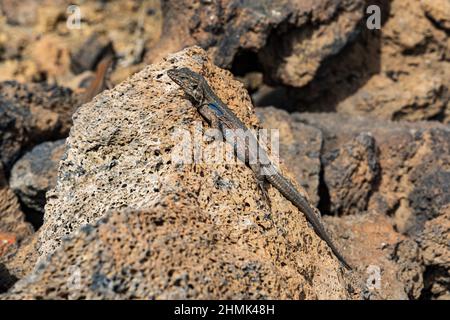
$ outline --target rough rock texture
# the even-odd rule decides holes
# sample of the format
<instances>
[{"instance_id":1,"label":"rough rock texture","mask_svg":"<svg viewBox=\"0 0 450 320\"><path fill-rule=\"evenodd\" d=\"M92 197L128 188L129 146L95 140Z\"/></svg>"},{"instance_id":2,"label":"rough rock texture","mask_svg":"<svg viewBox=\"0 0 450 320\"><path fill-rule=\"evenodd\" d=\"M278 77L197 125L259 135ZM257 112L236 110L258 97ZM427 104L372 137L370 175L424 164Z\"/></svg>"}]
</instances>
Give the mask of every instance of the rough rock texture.
<instances>
[{"instance_id":1,"label":"rough rock texture","mask_svg":"<svg viewBox=\"0 0 450 320\"><path fill-rule=\"evenodd\" d=\"M1 237L0 244L5 250L5 247L19 242L32 233L32 227L24 221L24 216L22 212L17 198L14 193L9 187L5 177L1 163L0 164L0 231Z\"/></svg>"},{"instance_id":2,"label":"rough rock texture","mask_svg":"<svg viewBox=\"0 0 450 320\"><path fill-rule=\"evenodd\" d=\"M380 179L372 179L371 187L366 189L371 194L368 204L368 208L395 215L397 229L403 233L416 234L422 229L425 221L437 215L440 210L448 204L450 200L448 184L450 144L450 129L446 126L431 122L405 123L395 123L388 121L375 120L363 117L349 117L337 114L319 114L303 113L292 115L296 120L318 128L324 133L324 144L323 155L332 154L337 150L345 151L346 145L359 135L364 134L372 136L376 145L369 153L373 153L376 146L377 161L381 171ZM348 194L358 194L359 184L348 184ZM338 182L326 183L330 194L338 191L333 190L333 184L342 185ZM327 171L334 168L325 166L324 170L327 177ZM343 179L337 175L335 179ZM350 154L345 158L351 158Z\"/></svg>"},{"instance_id":3,"label":"rough rock texture","mask_svg":"<svg viewBox=\"0 0 450 320\"><path fill-rule=\"evenodd\" d=\"M12 286L17 279L9 270L14 268L8 265L8 263L17 252L19 248L22 248L24 243L33 232L33 228L29 223L25 221L25 217L20 207L18 199L14 193L9 187L4 173L3 166L0 161L0 294Z\"/></svg>"},{"instance_id":4,"label":"rough rock texture","mask_svg":"<svg viewBox=\"0 0 450 320\"><path fill-rule=\"evenodd\" d=\"M376 120L365 117L350 117L340 114L295 113L286 117L286 113L272 108L257 108L263 124L275 128L290 128L281 135L281 146L289 141L290 136L298 137L296 143L310 141L298 125L303 123L320 130L322 145L320 156L322 169L318 193L320 197L319 207L324 214L334 214L334 218L326 215L326 220L342 243L344 254L358 261L358 270L366 276L363 297L373 299L389 299L448 298L450 290L449 284L450 238L449 225L450 189L449 185L450 161L450 127L434 122L423 122L411 123ZM380 271L381 287L376 289L370 283L377 267ZM296 180L303 180L304 185L316 180L317 176L298 175ZM298 163L286 161L288 167L310 167L304 160Z\"/></svg>"},{"instance_id":5,"label":"rough rock texture","mask_svg":"<svg viewBox=\"0 0 450 320\"><path fill-rule=\"evenodd\" d=\"M258 59L266 73L267 80L292 86L302 86L311 80L323 60L341 50L358 32L357 25L363 15L363 0L335 1L330 0L302 1L281 0L275 1L204 1L179 0L175 1L162 1L164 19L162 40L149 52L148 61L154 61L170 52L176 51L188 45L196 44L208 50L217 66L231 68L234 63L239 65L238 70L250 68ZM249 58L248 54L253 54L254 58ZM259 59L255 58L259 53Z\"/></svg>"},{"instance_id":6,"label":"rough rock texture","mask_svg":"<svg viewBox=\"0 0 450 320\"><path fill-rule=\"evenodd\" d=\"M295 176L296 182L306 190L313 204L317 206L319 202L319 182L321 166L320 158L320 154L322 143L322 132L316 128L294 121L287 112L279 109L271 108L257 108L256 111L262 127L266 129L278 130L279 144L279 160L284 163Z\"/></svg>"},{"instance_id":7,"label":"rough rock texture","mask_svg":"<svg viewBox=\"0 0 450 320\"><path fill-rule=\"evenodd\" d=\"M6 170L10 169L13 163L21 154L25 150L41 142L51 139L56 139L64 137L67 135L71 125L71 117L74 110L79 106L78 97L72 93L71 89L55 86L50 86L43 84L22 84L12 81L0 82L0 159L4 165Z\"/></svg>"},{"instance_id":8,"label":"rough rock texture","mask_svg":"<svg viewBox=\"0 0 450 320\"><path fill-rule=\"evenodd\" d=\"M368 132L362 132L343 145L322 155L324 170L323 177L330 203L329 211L339 215L344 214L353 214L363 212L367 209L369 199L374 186L377 182L379 171L376 146L374 139Z\"/></svg>"},{"instance_id":9,"label":"rough rock texture","mask_svg":"<svg viewBox=\"0 0 450 320\"><path fill-rule=\"evenodd\" d=\"M322 63L313 80L304 87L294 90L290 89L282 103L276 105L298 111L336 111L347 114L368 115L381 119L415 121L432 119L446 122L450 122L450 92L449 88L450 78L450 42L447 31L440 26L445 24L444 14L448 18L445 9L448 5L448 1L377 0L369 3L379 5L382 10L382 25L380 30L368 30L364 25L360 34L354 43L350 43L336 55L331 57Z\"/></svg>"},{"instance_id":10,"label":"rough rock texture","mask_svg":"<svg viewBox=\"0 0 450 320\"><path fill-rule=\"evenodd\" d=\"M370 196L365 203L366 208L392 217L394 226L397 231L408 236L417 243L423 258L422 267L426 268L422 286L426 286L424 296L430 295L436 298L447 296L450 291L450 287L442 284L441 276L436 284L433 278L435 274L448 274L449 266L446 257L450 254L448 220L448 210L450 203L450 127L431 122L403 123L395 123L388 121L377 121L362 117L351 118L337 114L294 114L293 119L321 129L325 140L322 155L338 153L342 155L340 163L345 164L339 168L346 169L346 163L354 162L354 156L345 153L355 136L370 135L374 139L379 169L379 178L365 180L365 195ZM336 169L327 160L323 161L324 169L324 183L329 195L329 204L324 207L332 209L342 207L342 198L334 196L341 194L358 195L361 185L357 183L342 184L342 176L335 175ZM367 176L370 161L362 161L360 166L355 168L363 168L359 178ZM420 286L416 285L407 291L409 297L418 298ZM374 151L361 152L365 159ZM358 207L358 202L354 202L356 212L365 206ZM432 288L433 293L428 293L427 287ZM352 206L346 210L352 211ZM404 254L409 250L403 250Z\"/></svg>"},{"instance_id":11,"label":"rough rock texture","mask_svg":"<svg viewBox=\"0 0 450 320\"><path fill-rule=\"evenodd\" d=\"M363 7L364 1L309 1L299 2L302 12L298 17L292 18L275 27L265 45L257 54L262 65L266 80L271 83L295 87L303 87L313 79L322 63L328 58L338 53L349 43L354 40L360 31L359 24L363 16Z\"/></svg>"},{"instance_id":12,"label":"rough rock texture","mask_svg":"<svg viewBox=\"0 0 450 320\"><path fill-rule=\"evenodd\" d=\"M446 0L421 0L420 3L422 8L426 14L428 18L430 18L433 22L437 24L438 27L447 30L445 31L450 31L450 15L447 13L450 12L450 2Z\"/></svg>"},{"instance_id":13,"label":"rough rock texture","mask_svg":"<svg viewBox=\"0 0 450 320\"><path fill-rule=\"evenodd\" d=\"M85 263L76 262L82 276L90 278L82 285L94 281L95 285L83 289L87 297L121 297L120 285L112 285L113 295L108 284L117 284L115 274L126 273L126 289L133 283L141 288L137 291L124 289L141 297L240 298L253 298L260 297L306 299L319 298L349 298L352 282L348 283L339 264L327 246L308 225L303 215L273 188L269 189L271 206L264 202L252 171L241 163L207 163L206 153L212 148L223 147L230 149L225 142L198 140L206 158L196 163L179 163L177 159L180 138L186 138L186 132L198 132L202 119L178 87L167 76L165 71L175 66L187 66L202 73L219 95L248 126L255 128L258 124L249 97L240 83L232 80L229 73L214 66L207 60L205 52L197 47L171 56L159 64L150 66L110 91L106 91L78 109L67 144L66 156L61 163L56 188L49 193L45 213L45 222L41 229L35 246L41 261L57 250L53 258L12 289L12 297L52 297L66 291L57 275L68 277L66 262L82 259L77 252L92 252ZM77 233L72 233L87 222L93 224L109 211L119 210L123 213L111 216L111 220ZM95 267L101 265L96 258L105 254L112 266L102 271ZM168 251L148 251L148 242L155 240L155 247ZM109 234L113 230L124 237L124 242ZM171 272L166 266L187 263ZM145 272L130 266L143 262ZM211 290L203 290L204 281L212 283ZM132 238L143 244L135 247L128 241ZM357 296L359 288L354 285L351 291ZM71 234L73 239L66 242L61 239ZM108 257L117 251L117 260ZM177 252L188 257L180 260ZM152 231L159 227L163 235ZM234 279L252 279L248 280L227 280L232 275ZM174 286L166 285L168 277ZM40 279L35 287L33 279Z\"/></svg>"},{"instance_id":14,"label":"rough rock texture","mask_svg":"<svg viewBox=\"0 0 450 320\"><path fill-rule=\"evenodd\" d=\"M344 247L344 254L359 260L359 268L364 275L365 285L364 298L369 299L398 299L419 298L423 285L422 276L424 269L421 265L418 256L417 244L413 241L407 239L395 231L390 220L386 215L372 211L361 215L344 216L339 218L327 216L326 221L333 226L333 230L343 238ZM400 255L399 248L405 248L405 243L415 246L415 250L403 250L404 255ZM398 262L399 256L404 260ZM395 251L397 256L393 257Z\"/></svg>"},{"instance_id":15,"label":"rough rock texture","mask_svg":"<svg viewBox=\"0 0 450 320\"><path fill-rule=\"evenodd\" d=\"M422 251L422 255L427 269L425 275L424 284L428 293L424 298L450 299L450 252L449 248L450 240L450 205L446 205L436 217L425 222L424 229L419 238L419 245Z\"/></svg>"},{"instance_id":16,"label":"rough rock texture","mask_svg":"<svg viewBox=\"0 0 450 320\"><path fill-rule=\"evenodd\" d=\"M111 212L93 226L83 227L62 243L61 247L48 259L37 267L37 271L15 285L6 298L33 299L39 298L62 299L245 299L292 298L301 297L300 287L293 286L297 282L294 275L285 274L265 255L255 250L249 250L238 241L233 240L221 227L210 223L208 218L187 198L179 198L177 202L166 205L161 204L151 211L133 211Z\"/></svg>"},{"instance_id":17,"label":"rough rock texture","mask_svg":"<svg viewBox=\"0 0 450 320\"><path fill-rule=\"evenodd\" d=\"M46 200L45 193L56 185L57 173L58 165L65 151L65 139L52 142L45 142L35 147L18 160L14 165L11 172L10 182L10 186L19 197L22 202L27 207L36 211L43 213Z\"/></svg>"},{"instance_id":18,"label":"rough rock texture","mask_svg":"<svg viewBox=\"0 0 450 320\"><path fill-rule=\"evenodd\" d=\"M82 12L81 29L67 29L69 0L0 0L0 79L29 83L0 82L0 275L0 293L9 289L19 279L23 279L11 292L11 297L95 298L173 297L302 298L320 297L450 299L450 212L449 127L419 119L450 123L450 40L449 0L358 0L196 1L188 0L162 1L164 32L161 41L161 10L159 1L86 1L77 3ZM153 66L113 91L104 94L79 113L68 156L62 164L59 185L51 195L46 226L34 236L9 185L32 180L18 178L11 171L15 161L37 144L67 136L77 95L89 85L102 53L114 46L116 64L110 79L114 85L153 61L193 43L204 47L215 62L231 70L245 85L257 106L271 105L292 111L334 111L341 115L305 114L291 116L273 108L256 110L262 127L280 129L280 155L294 180L306 190L312 203L320 209L336 242L357 270L330 282L323 274L336 275L336 269L322 244L279 194L270 187L272 212L261 198L252 174L234 165L178 164L172 156L178 152L176 128L187 127L195 134L203 128L190 125L193 120L202 122L181 93L163 73L172 64L187 64L201 70L243 119L254 127L259 126L243 90L226 74L204 63L204 52ZM18 162L15 172L26 165L40 191L28 202L42 205L51 165L57 170L57 162L42 164L43 158ZM364 12L369 3L382 7L382 30L367 30ZM193 137L209 150L218 144ZM31 217L24 196L21 203L29 222ZM139 258L148 247L153 259ZM71 238L57 246L67 233ZM43 264L33 271L39 257ZM79 230L88 221L90 226Z\"/></svg>"}]
</instances>

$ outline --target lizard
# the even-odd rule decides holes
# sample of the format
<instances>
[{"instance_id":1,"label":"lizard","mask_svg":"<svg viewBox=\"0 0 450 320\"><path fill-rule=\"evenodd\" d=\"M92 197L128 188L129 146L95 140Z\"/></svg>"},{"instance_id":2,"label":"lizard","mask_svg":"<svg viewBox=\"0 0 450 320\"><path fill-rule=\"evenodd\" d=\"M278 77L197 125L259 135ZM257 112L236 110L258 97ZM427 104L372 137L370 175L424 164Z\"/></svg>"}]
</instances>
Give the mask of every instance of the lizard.
<instances>
[{"instance_id":1,"label":"lizard","mask_svg":"<svg viewBox=\"0 0 450 320\"><path fill-rule=\"evenodd\" d=\"M81 102L84 103L91 101L95 96L104 90L110 87L108 83L108 78L110 74L114 58L112 54L108 54L103 58L101 59L97 66L94 78L89 86L83 94L81 98Z\"/></svg>"},{"instance_id":2,"label":"lizard","mask_svg":"<svg viewBox=\"0 0 450 320\"><path fill-rule=\"evenodd\" d=\"M292 182L280 173L278 169L269 158L266 152L259 144L255 136L251 133L249 129L219 97L213 91L204 77L188 68L185 67L181 68L174 68L167 71L169 78L177 84L187 95L193 102L201 116L210 124L211 128L219 130L225 140L233 145L235 153L239 159L248 165L257 177L258 184L265 194L264 183L268 182L274 187L286 198L297 207L300 211L304 213L308 221L312 226L318 236L325 241L339 261L348 269L352 269L345 259L335 246L315 212L309 205L307 200L301 195Z\"/></svg>"}]
</instances>

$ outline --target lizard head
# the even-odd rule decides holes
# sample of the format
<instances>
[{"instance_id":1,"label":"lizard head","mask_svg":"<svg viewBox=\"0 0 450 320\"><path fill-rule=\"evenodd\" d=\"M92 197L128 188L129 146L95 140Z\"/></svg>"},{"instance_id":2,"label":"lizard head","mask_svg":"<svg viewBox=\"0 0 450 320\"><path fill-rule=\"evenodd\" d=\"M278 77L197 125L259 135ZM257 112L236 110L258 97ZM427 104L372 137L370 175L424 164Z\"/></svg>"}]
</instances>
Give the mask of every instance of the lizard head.
<instances>
[{"instance_id":1,"label":"lizard head","mask_svg":"<svg viewBox=\"0 0 450 320\"><path fill-rule=\"evenodd\" d=\"M194 72L188 68L184 68L174 69L167 71L168 76L185 91L188 95L192 97L196 102L201 103L203 99L203 89L202 84L204 80L202 76Z\"/></svg>"}]
</instances>

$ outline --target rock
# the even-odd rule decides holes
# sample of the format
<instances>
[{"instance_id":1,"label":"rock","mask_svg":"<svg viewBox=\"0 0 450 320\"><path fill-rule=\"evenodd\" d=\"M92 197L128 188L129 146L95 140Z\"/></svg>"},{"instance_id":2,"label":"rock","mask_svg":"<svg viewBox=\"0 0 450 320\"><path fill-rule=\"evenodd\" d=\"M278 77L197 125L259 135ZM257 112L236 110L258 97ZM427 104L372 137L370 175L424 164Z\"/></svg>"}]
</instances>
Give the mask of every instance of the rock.
<instances>
[{"instance_id":1,"label":"rock","mask_svg":"<svg viewBox=\"0 0 450 320\"><path fill-rule=\"evenodd\" d=\"M363 9L364 1L330 1L326 0L317 2L306 2L306 6L315 3L307 14L297 17L302 23L289 21L279 25L271 32L266 44L258 54L268 83L281 84L292 87L302 87L309 83L315 76L320 66L330 57L339 53L343 48L354 40L360 31L358 25L363 17ZM310 14L310 18L305 17Z\"/></svg>"},{"instance_id":2,"label":"rock","mask_svg":"<svg viewBox=\"0 0 450 320\"><path fill-rule=\"evenodd\" d=\"M419 241L421 247L423 251L423 257L426 265L440 267L448 269L450 268L450 249L449 251L448 246L450 239L450 206L446 206L438 216L425 222L424 229L420 236Z\"/></svg>"},{"instance_id":3,"label":"rock","mask_svg":"<svg viewBox=\"0 0 450 320\"><path fill-rule=\"evenodd\" d=\"M8 270L6 269L2 263L0 263L0 294L6 292L17 280L17 278L16 278L10 274Z\"/></svg>"},{"instance_id":4,"label":"rock","mask_svg":"<svg viewBox=\"0 0 450 320\"><path fill-rule=\"evenodd\" d=\"M9 81L0 83L0 140L1 160L8 172L13 163L20 155L22 151L46 140L52 140L64 137L67 135L71 125L71 117L74 110L79 106L78 97L69 89L61 87L42 84L20 84L16 82Z\"/></svg>"},{"instance_id":5,"label":"rock","mask_svg":"<svg viewBox=\"0 0 450 320\"><path fill-rule=\"evenodd\" d=\"M19 202L13 191L9 187L5 178L2 165L0 162L0 263L2 257L6 255L6 253L13 249L18 247L25 238L32 234L33 230L30 224L26 222L24 215L20 208Z\"/></svg>"},{"instance_id":6,"label":"rock","mask_svg":"<svg viewBox=\"0 0 450 320\"><path fill-rule=\"evenodd\" d=\"M11 172L10 182L10 186L19 197L23 204L27 207L43 214L46 200L45 196L48 191L56 185L57 171L59 162L64 154L65 146L65 139L52 142L45 142L35 147L18 160L14 165Z\"/></svg>"},{"instance_id":7,"label":"rock","mask_svg":"<svg viewBox=\"0 0 450 320\"><path fill-rule=\"evenodd\" d=\"M21 1L1 0L0 5L0 27L2 31L0 35L0 81L13 80L26 83L31 82L47 82L70 88L76 92L78 88L75 79L78 75L72 73L70 66L70 57L77 54L87 39L96 34L109 36L119 59L119 68L115 70L112 78L115 83L119 83L137 71L141 70L145 65L141 60L143 52L148 50L151 45L158 39L161 33L161 10L159 1L145 1L141 2L127 1L92 1L81 4L76 3L81 11L80 29L74 28L68 28L75 17L75 12L68 9L74 2L67 0L27 0ZM97 53L91 45L92 52L83 56L85 62L78 62L88 64L94 60ZM120 16L121 20L113 18Z\"/></svg>"},{"instance_id":8,"label":"rock","mask_svg":"<svg viewBox=\"0 0 450 320\"><path fill-rule=\"evenodd\" d=\"M17 108L11 103L0 96L0 148L1 152L0 155L1 159L0 163L8 168L9 168L19 155L22 147L23 146L29 144L29 138L27 134L26 128L30 126L29 121L30 116L28 110L21 108Z\"/></svg>"},{"instance_id":9,"label":"rock","mask_svg":"<svg viewBox=\"0 0 450 320\"><path fill-rule=\"evenodd\" d=\"M168 53L179 50L189 45L195 44L207 49L216 64L221 67L230 68L246 57L253 64L260 63L265 72L266 80L290 86L303 86L313 78L322 61L340 51L358 32L357 24L362 18L364 1L360 0L341 1L339 2L327 0L301 2L288 0L268 1L221 1L201 2L189 0L179 0L175 1L162 1L162 7L164 19L162 39L149 53L147 61L157 61ZM242 68L250 68L243 64Z\"/></svg>"},{"instance_id":10,"label":"rock","mask_svg":"<svg viewBox=\"0 0 450 320\"><path fill-rule=\"evenodd\" d=\"M297 183L303 187L307 192L312 202L316 207L319 203L319 182L321 167L320 154L322 143L322 136L321 131L313 127L292 120L289 114L285 111L271 107L266 108L256 108L257 115L261 123L261 127L267 129L278 130L279 144L279 157L282 162L294 175Z\"/></svg>"},{"instance_id":11,"label":"rock","mask_svg":"<svg viewBox=\"0 0 450 320\"><path fill-rule=\"evenodd\" d=\"M380 30L368 30L364 26L357 38L336 54L321 62L320 67L310 82L300 88L288 88L285 98L275 105L294 111L333 111L354 115L365 115L387 120L405 120L409 121L430 120L438 120L448 124L450 120L450 66L447 58L450 54L448 37L445 30L441 30L424 13L422 7L427 1L392 0L394 1L379 0L371 2L381 8L382 25ZM298 68L291 68L296 72ZM438 3L432 6L439 7Z\"/></svg>"},{"instance_id":12,"label":"rock","mask_svg":"<svg viewBox=\"0 0 450 320\"><path fill-rule=\"evenodd\" d=\"M444 119L447 112L450 95L448 85L450 78L449 65L444 66L443 63L432 66L419 72L415 72L409 76L403 77L401 81L393 80L385 76L375 76L370 79L364 87L359 90L352 96L346 99L338 106L337 111L344 113L365 115L369 113L379 118L390 120L400 120L417 121L431 119Z\"/></svg>"},{"instance_id":13,"label":"rock","mask_svg":"<svg viewBox=\"0 0 450 320\"><path fill-rule=\"evenodd\" d=\"M67 144L66 157L61 161L56 188L48 193L44 221L37 238L35 249L44 265L38 268L35 275L17 285L10 293L25 297L49 297L60 292L76 295L77 289L60 286L74 260L80 270L81 280L81 297L94 297L89 291L94 288L97 297L122 297L129 292L136 292L145 296L198 298L205 297L262 297L304 299L349 298L348 287L341 267L327 246L308 225L304 216L274 188L269 188L270 206L264 201L253 172L241 163L208 163L208 150L220 147L231 148L222 141L207 142L202 139L197 140L205 154L195 162L180 162L180 139L191 137L189 133L202 131L207 125L177 85L168 78L166 70L178 66L186 66L205 75L211 86L248 126L257 129L258 123L248 95L240 83L232 79L230 73L215 67L200 48L194 47L170 56L159 64L149 66L112 90L105 91L77 110ZM142 290L117 290L114 294L109 288L114 275L123 271L128 282L135 286L144 281ZM102 255L115 270L97 272L95 266ZM164 231L159 239L155 239L155 250L149 249L149 237L158 237L157 227ZM237 273L256 282L228 280L228 273L235 279ZM108 222L96 222L110 212L120 212ZM187 263L171 272L166 266ZM81 262L78 250L86 253L86 263ZM131 269L123 270L124 261L130 261ZM174 289L164 284L170 276ZM181 259L178 254L190 254L188 259ZM85 224L97 225L76 231ZM142 245L130 243L130 236ZM115 241L121 234L127 241ZM191 248L202 245L194 254ZM216 291L208 291L209 282ZM62 274L60 280L50 275ZM60 288L54 292L43 288ZM86 287L92 279L95 286ZM281 166L283 173L292 176ZM35 284L32 279L43 279ZM69 235L73 240L63 241ZM298 187L306 197L306 191Z\"/></svg>"},{"instance_id":14,"label":"rock","mask_svg":"<svg viewBox=\"0 0 450 320\"><path fill-rule=\"evenodd\" d=\"M51 35L43 35L28 45L26 49L26 52L34 62L36 68L36 72L45 76L46 83L52 83L57 84L59 79L70 77L70 52L69 48L60 36L49 34Z\"/></svg>"},{"instance_id":15,"label":"rock","mask_svg":"<svg viewBox=\"0 0 450 320\"><path fill-rule=\"evenodd\" d=\"M448 264L442 262L450 254L448 223L448 210L450 203L450 128L435 122L419 122L413 123L383 121L362 117L349 117L337 114L302 114L294 114L293 119L321 129L324 137L324 154L337 150L342 151L355 135L369 131L376 144L379 169L379 177L367 184L370 196L366 208L393 217L393 224L397 231L407 236L418 244L419 254L423 258L418 258L414 265L421 264L423 281L419 279L417 283L409 283L408 296L412 298L425 297L445 297L449 295L449 291L445 285L449 268ZM354 189L352 184L338 191L351 195L357 194L358 186ZM399 277L405 279L410 279L411 273L418 274L416 266L413 272L408 266ZM341 204L338 197L330 197L330 207L339 207ZM334 189L335 185L328 183L324 180L330 195L337 193ZM323 168L325 177L331 167L325 163Z\"/></svg>"},{"instance_id":16,"label":"rock","mask_svg":"<svg viewBox=\"0 0 450 320\"><path fill-rule=\"evenodd\" d=\"M419 245L423 255L424 263L427 269L424 276L425 290L424 298L443 299L448 300L450 297L450 254L449 246L450 240L450 206L446 205L436 217L425 222L424 229L419 238Z\"/></svg>"},{"instance_id":17,"label":"rock","mask_svg":"<svg viewBox=\"0 0 450 320\"><path fill-rule=\"evenodd\" d=\"M379 179L373 179L370 197L367 208L381 212L394 215L396 220L396 226L400 232L411 235L418 235L423 229L423 223L436 215L450 200L447 175L449 170L450 138L450 130L447 126L432 122L402 123L396 123L363 117L352 117L336 114L320 114L302 113L293 115L293 119L321 129L324 136L324 145L323 154L332 153L335 149L340 149L356 135L366 132L371 134L376 144L380 175ZM326 185L331 195L334 191L332 185ZM348 194L357 194L356 190L347 189ZM325 167L324 171L326 176L329 168Z\"/></svg>"},{"instance_id":18,"label":"rock","mask_svg":"<svg viewBox=\"0 0 450 320\"><path fill-rule=\"evenodd\" d=\"M421 0L420 3L422 8L429 18L433 20L436 23L442 28L448 31L450 30L450 17L446 13L450 12L450 2L446 0Z\"/></svg>"},{"instance_id":19,"label":"rock","mask_svg":"<svg viewBox=\"0 0 450 320\"><path fill-rule=\"evenodd\" d=\"M6 233L0 232L0 257L6 254L6 253L9 249L9 247L15 244L16 244L16 238L15 234L10 233Z\"/></svg>"},{"instance_id":20,"label":"rock","mask_svg":"<svg viewBox=\"0 0 450 320\"><path fill-rule=\"evenodd\" d=\"M95 70L95 68L98 63L103 57L114 53L114 51L111 40L107 37L96 33L93 33L81 46L78 50L73 53L71 59L71 68L74 73L77 74L87 70Z\"/></svg>"},{"instance_id":21,"label":"rock","mask_svg":"<svg viewBox=\"0 0 450 320\"><path fill-rule=\"evenodd\" d=\"M34 267L34 263L37 258L37 253L35 249L37 237L36 236L39 231L25 238L18 243L16 238L16 242L10 246L6 252L0 259L0 293L4 292L10 289L16 282L32 272Z\"/></svg>"},{"instance_id":22,"label":"rock","mask_svg":"<svg viewBox=\"0 0 450 320\"><path fill-rule=\"evenodd\" d=\"M7 23L12 24L22 25L29 26L34 24L37 20L36 14L41 1L31 0L18 1L12 0L2 0L0 3L0 11L5 15L7 19Z\"/></svg>"},{"instance_id":23,"label":"rock","mask_svg":"<svg viewBox=\"0 0 450 320\"><path fill-rule=\"evenodd\" d=\"M324 181L328 195L322 195L328 198L331 206L327 211L337 215L348 214L355 214L363 212L367 209L369 199L377 181L379 173L376 145L373 137L368 132L362 132L348 142L336 149L328 152L322 155L324 170Z\"/></svg>"},{"instance_id":24,"label":"rock","mask_svg":"<svg viewBox=\"0 0 450 320\"><path fill-rule=\"evenodd\" d=\"M112 212L108 214L94 225L88 225L73 233L71 237L63 242L60 248L44 262L37 267L36 271L16 284L3 298L8 299L203 299L245 299L298 298L301 293L295 285L297 281L291 278L264 256L253 250L249 250L223 233L222 229L210 223L204 214L186 198L180 200L172 205L156 207L150 211L134 211Z\"/></svg>"},{"instance_id":25,"label":"rock","mask_svg":"<svg viewBox=\"0 0 450 320\"><path fill-rule=\"evenodd\" d=\"M341 240L344 255L358 262L358 269L364 276L364 298L369 299L399 299L418 298L423 285L421 274L424 269L421 265L416 243L395 232L389 217L374 210L363 214L339 217L326 216L326 221ZM416 247L414 251L406 250L408 244Z\"/></svg>"},{"instance_id":26,"label":"rock","mask_svg":"<svg viewBox=\"0 0 450 320\"><path fill-rule=\"evenodd\" d=\"M422 258L422 253L416 241L409 239L404 239L395 245L391 254L391 258L395 261L398 269L397 273L397 277L404 285L405 291L410 299L418 299L422 297L422 293L424 286L424 278L425 267Z\"/></svg>"}]
</instances>

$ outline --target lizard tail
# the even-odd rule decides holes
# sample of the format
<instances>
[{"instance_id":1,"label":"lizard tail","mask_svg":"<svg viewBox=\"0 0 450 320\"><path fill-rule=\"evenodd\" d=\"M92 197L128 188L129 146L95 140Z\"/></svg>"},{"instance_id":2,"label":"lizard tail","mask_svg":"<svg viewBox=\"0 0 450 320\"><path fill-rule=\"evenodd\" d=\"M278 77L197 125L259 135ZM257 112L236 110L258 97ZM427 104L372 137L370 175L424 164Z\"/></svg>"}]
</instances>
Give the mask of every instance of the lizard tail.
<instances>
[{"instance_id":1,"label":"lizard tail","mask_svg":"<svg viewBox=\"0 0 450 320\"><path fill-rule=\"evenodd\" d=\"M334 254L339 260L347 269L351 270L352 268L334 245L331 239L325 230L322 224L316 214L309 205L304 197L302 197L293 184L289 181L279 174L265 175L266 179L274 186L290 201L299 209L305 214L307 219L311 224L316 232L322 240L324 240L331 249Z\"/></svg>"}]
</instances>

